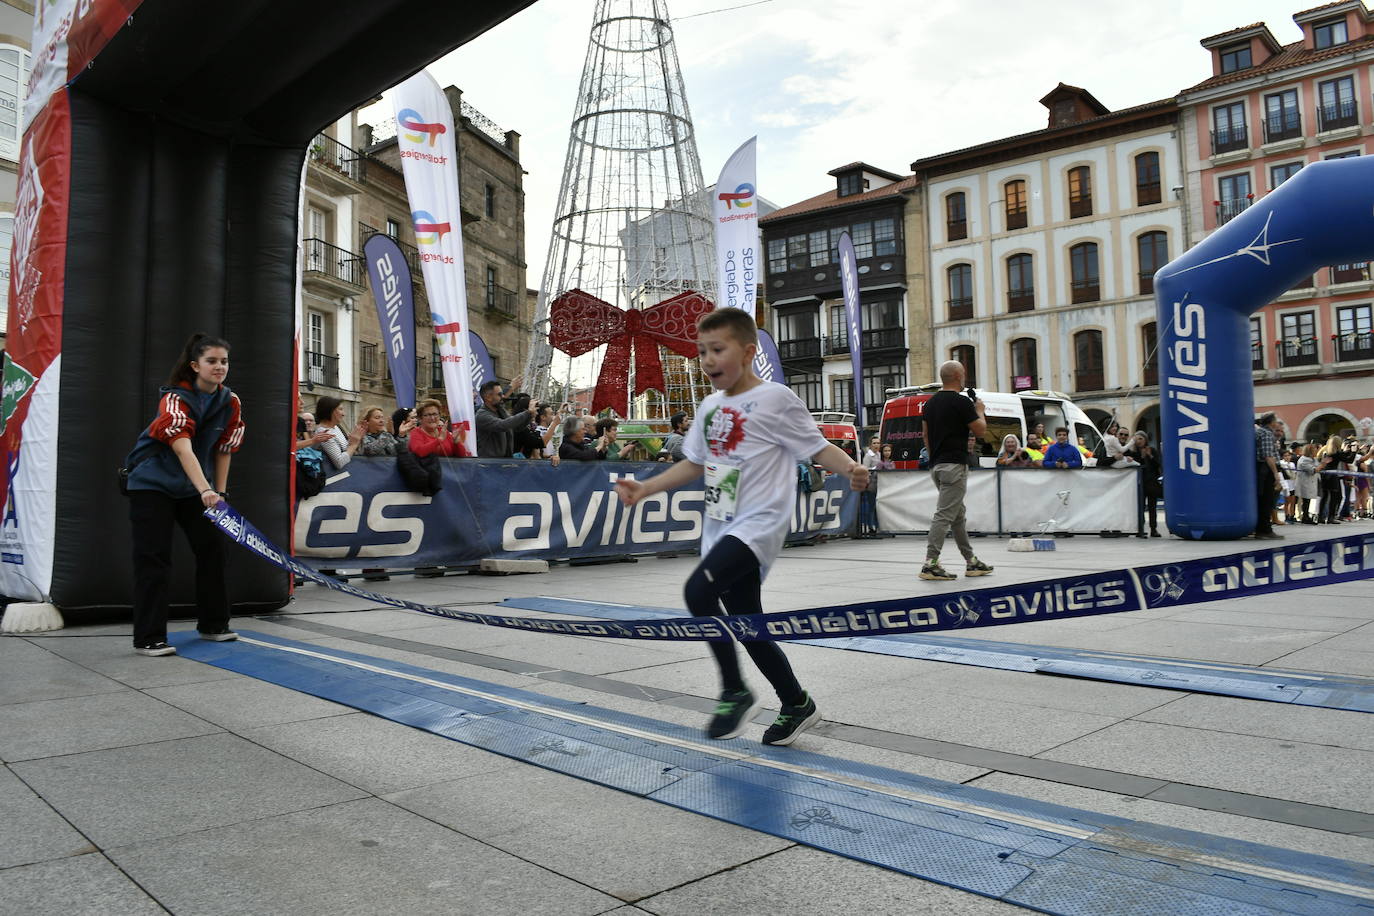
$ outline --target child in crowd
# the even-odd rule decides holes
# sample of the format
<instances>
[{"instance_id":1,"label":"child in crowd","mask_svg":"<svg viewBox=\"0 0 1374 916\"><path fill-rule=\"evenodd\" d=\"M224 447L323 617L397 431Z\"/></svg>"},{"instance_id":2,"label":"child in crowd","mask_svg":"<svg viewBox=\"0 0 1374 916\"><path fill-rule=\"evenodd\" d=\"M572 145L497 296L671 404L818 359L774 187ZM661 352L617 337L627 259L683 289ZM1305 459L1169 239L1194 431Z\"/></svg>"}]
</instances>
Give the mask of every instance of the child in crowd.
<instances>
[{"instance_id":1,"label":"child in crowd","mask_svg":"<svg viewBox=\"0 0 1374 916\"><path fill-rule=\"evenodd\" d=\"M758 345L755 321L747 311L724 307L703 316L698 323L698 350L701 367L715 390L699 406L682 443L684 458L648 480L619 479L615 490L627 507L649 496L688 484L705 474L707 515L702 534L702 559L685 584L684 597L693 616L761 613L761 583L783 544L796 498L796 465L803 460L848 477L852 489L862 491L868 486L868 469L824 439L803 402L787 387L760 379L752 369ZM781 713L762 737L765 744L786 745L821 719L815 702L798 682L784 654L775 642L746 640L746 651L773 687L781 703ZM733 642L710 642L722 679L722 697L708 728L709 738L726 740L741 733L761 704L743 681Z\"/></svg>"}]
</instances>

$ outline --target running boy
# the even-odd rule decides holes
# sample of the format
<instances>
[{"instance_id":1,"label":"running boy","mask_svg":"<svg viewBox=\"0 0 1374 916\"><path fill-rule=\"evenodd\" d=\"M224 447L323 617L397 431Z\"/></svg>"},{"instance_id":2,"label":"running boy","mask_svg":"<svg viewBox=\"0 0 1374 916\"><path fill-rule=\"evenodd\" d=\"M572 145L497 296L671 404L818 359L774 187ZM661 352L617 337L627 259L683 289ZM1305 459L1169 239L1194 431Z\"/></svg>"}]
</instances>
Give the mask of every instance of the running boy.
<instances>
[{"instance_id":1,"label":"running boy","mask_svg":"<svg viewBox=\"0 0 1374 916\"><path fill-rule=\"evenodd\" d=\"M833 472L848 476L852 490L866 489L869 470L824 439L804 404L787 386L761 380L751 369L758 347L755 321L749 313L733 308L721 308L702 316L698 323L698 358L715 391L700 403L682 448L686 458L646 481L619 479L615 489L628 507L651 495L688 484L704 474L707 513L702 536L702 559L683 588L686 605L693 616L761 613L761 582L783 545L796 498L797 461L812 461ZM782 650L772 641L745 641L746 650L777 693L782 712L762 737L765 744L787 745L821 718L815 703L798 682ZM707 732L712 739L730 739L741 733L762 704L744 683L733 642L710 642L723 679L721 699Z\"/></svg>"}]
</instances>

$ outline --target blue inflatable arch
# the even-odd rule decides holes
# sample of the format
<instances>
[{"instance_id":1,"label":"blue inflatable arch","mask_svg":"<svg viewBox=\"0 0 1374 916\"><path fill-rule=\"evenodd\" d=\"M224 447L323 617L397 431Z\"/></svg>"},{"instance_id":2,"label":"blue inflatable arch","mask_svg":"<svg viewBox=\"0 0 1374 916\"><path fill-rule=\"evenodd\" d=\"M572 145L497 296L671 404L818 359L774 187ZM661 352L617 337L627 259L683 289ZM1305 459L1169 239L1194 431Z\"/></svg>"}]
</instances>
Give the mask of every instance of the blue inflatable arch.
<instances>
[{"instance_id":1,"label":"blue inflatable arch","mask_svg":"<svg viewBox=\"0 0 1374 916\"><path fill-rule=\"evenodd\" d=\"M1161 428L1167 526L1171 532L1187 539L1235 539L1251 534L1257 522L1253 436L1254 399L1248 317L1320 267L1374 259L1374 156L1312 163L1196 246L1155 273L1155 286L1160 334Z\"/></svg>"}]
</instances>

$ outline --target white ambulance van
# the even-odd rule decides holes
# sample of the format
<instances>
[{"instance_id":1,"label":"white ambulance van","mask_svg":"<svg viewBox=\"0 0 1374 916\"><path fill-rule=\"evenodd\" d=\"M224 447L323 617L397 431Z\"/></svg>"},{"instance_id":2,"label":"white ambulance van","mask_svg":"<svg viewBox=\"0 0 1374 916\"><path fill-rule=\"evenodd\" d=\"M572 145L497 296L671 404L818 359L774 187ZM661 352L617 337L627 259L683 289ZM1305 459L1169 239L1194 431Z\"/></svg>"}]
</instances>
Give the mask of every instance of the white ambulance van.
<instances>
[{"instance_id":1,"label":"white ambulance van","mask_svg":"<svg viewBox=\"0 0 1374 916\"><path fill-rule=\"evenodd\" d=\"M1028 432L1043 423L1047 439L1053 441L1055 429L1062 426L1069 430L1070 442L1082 445L1090 454L1097 449L1102 437L1087 415L1064 393L1046 390L1035 390L1012 393L979 390L975 393L984 403L988 428L980 444L980 461L984 467L993 467L1005 435L1014 434L1025 445ZM936 382L931 384L888 390L879 433L881 443L893 445L893 457L897 468L913 469L918 467L919 454L924 444L921 438L921 411L924 404L941 387Z\"/></svg>"}]
</instances>

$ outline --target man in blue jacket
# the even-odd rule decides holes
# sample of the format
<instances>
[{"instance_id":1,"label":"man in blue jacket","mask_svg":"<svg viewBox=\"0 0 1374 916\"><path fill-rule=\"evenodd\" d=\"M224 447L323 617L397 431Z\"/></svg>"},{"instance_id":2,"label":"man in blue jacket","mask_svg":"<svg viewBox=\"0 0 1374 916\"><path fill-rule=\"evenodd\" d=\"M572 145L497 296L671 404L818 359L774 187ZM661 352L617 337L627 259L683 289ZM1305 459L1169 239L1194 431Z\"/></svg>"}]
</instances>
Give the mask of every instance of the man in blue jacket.
<instances>
[{"instance_id":1,"label":"man in blue jacket","mask_svg":"<svg viewBox=\"0 0 1374 916\"><path fill-rule=\"evenodd\" d=\"M1069 430L1064 427L1060 427L1055 430L1055 441L1045 451L1042 466L1046 468L1073 469L1082 468L1082 453L1068 441Z\"/></svg>"}]
</instances>

